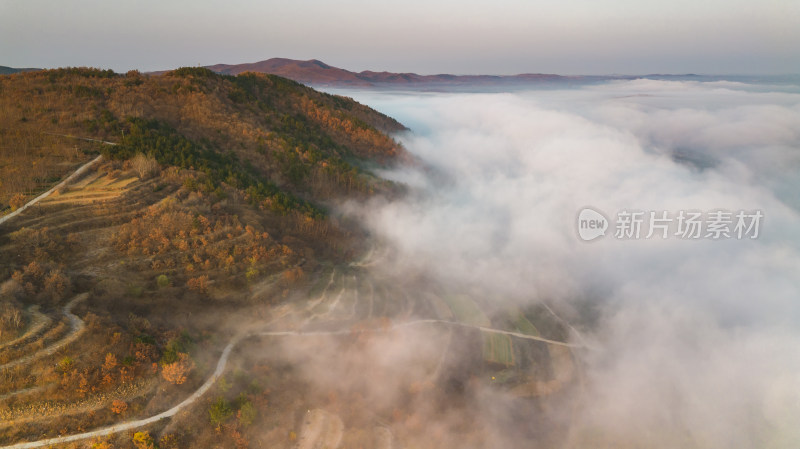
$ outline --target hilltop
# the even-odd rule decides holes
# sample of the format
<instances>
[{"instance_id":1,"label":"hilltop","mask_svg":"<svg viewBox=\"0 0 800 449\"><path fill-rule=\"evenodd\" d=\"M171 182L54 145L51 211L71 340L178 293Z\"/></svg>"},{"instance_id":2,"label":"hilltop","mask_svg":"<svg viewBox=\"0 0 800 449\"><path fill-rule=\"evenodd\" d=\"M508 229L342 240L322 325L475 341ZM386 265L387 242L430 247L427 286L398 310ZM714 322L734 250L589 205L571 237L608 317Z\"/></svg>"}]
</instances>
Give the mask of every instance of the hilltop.
<instances>
[{"instance_id":1,"label":"hilltop","mask_svg":"<svg viewBox=\"0 0 800 449\"><path fill-rule=\"evenodd\" d=\"M368 86L373 85L370 81L361 77L360 74L328 65L316 59L304 61L282 58L273 58L259 62L230 65L226 64L218 64L205 67L215 72L223 74L236 75L246 72L253 72L274 74L306 84L321 84L357 86Z\"/></svg>"}]
</instances>

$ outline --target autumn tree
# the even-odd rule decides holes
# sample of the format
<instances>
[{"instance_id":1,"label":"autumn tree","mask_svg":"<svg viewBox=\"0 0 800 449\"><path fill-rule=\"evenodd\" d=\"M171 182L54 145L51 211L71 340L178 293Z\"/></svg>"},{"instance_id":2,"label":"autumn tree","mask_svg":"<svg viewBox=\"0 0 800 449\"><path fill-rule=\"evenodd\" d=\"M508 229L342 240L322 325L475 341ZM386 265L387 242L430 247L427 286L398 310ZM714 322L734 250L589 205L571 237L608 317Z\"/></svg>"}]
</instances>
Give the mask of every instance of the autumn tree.
<instances>
[{"instance_id":1,"label":"autumn tree","mask_svg":"<svg viewBox=\"0 0 800 449\"><path fill-rule=\"evenodd\" d=\"M141 432L136 432L133 436L132 440L136 449L155 449L155 444L153 439L147 431L143 431Z\"/></svg>"},{"instance_id":2,"label":"autumn tree","mask_svg":"<svg viewBox=\"0 0 800 449\"><path fill-rule=\"evenodd\" d=\"M46 296L54 303L58 302L64 297L71 285L69 278L62 273L60 269L56 269L50 271L44 281L42 292Z\"/></svg>"},{"instance_id":3,"label":"autumn tree","mask_svg":"<svg viewBox=\"0 0 800 449\"><path fill-rule=\"evenodd\" d=\"M197 277L189 279L186 284L189 289L195 291L202 292L206 292L208 288L209 278L207 275L202 275Z\"/></svg>"},{"instance_id":4,"label":"autumn tree","mask_svg":"<svg viewBox=\"0 0 800 449\"><path fill-rule=\"evenodd\" d=\"M159 449L180 449L180 443L178 435L174 434L163 434L159 441Z\"/></svg>"},{"instance_id":5,"label":"autumn tree","mask_svg":"<svg viewBox=\"0 0 800 449\"><path fill-rule=\"evenodd\" d=\"M155 158L139 153L131 159L131 166L136 172L140 179L145 180L159 173L160 167Z\"/></svg>"},{"instance_id":6,"label":"autumn tree","mask_svg":"<svg viewBox=\"0 0 800 449\"><path fill-rule=\"evenodd\" d=\"M117 365L118 361L115 355L111 353L107 353L102 368L103 373L110 373Z\"/></svg>"},{"instance_id":7,"label":"autumn tree","mask_svg":"<svg viewBox=\"0 0 800 449\"><path fill-rule=\"evenodd\" d=\"M111 411L116 414L120 414L124 413L127 409L129 405L125 402L121 400L114 400L112 403L111 407Z\"/></svg>"},{"instance_id":8,"label":"autumn tree","mask_svg":"<svg viewBox=\"0 0 800 449\"><path fill-rule=\"evenodd\" d=\"M0 304L0 337L3 337L7 333L14 335L23 327L24 323L23 315L21 309L15 304L10 301L2 301Z\"/></svg>"},{"instance_id":9,"label":"autumn tree","mask_svg":"<svg viewBox=\"0 0 800 449\"><path fill-rule=\"evenodd\" d=\"M166 364L162 368L162 377L169 382L176 385L183 384L187 379L188 375L194 367L195 365L187 353L178 353L178 358L175 362Z\"/></svg>"},{"instance_id":10,"label":"autumn tree","mask_svg":"<svg viewBox=\"0 0 800 449\"><path fill-rule=\"evenodd\" d=\"M14 211L20 208L26 204L26 196L22 194L16 194L11 197L9 203L11 207L12 211Z\"/></svg>"},{"instance_id":11,"label":"autumn tree","mask_svg":"<svg viewBox=\"0 0 800 449\"><path fill-rule=\"evenodd\" d=\"M218 427L220 426L232 416L233 412L229 403L222 397L218 397L212 404L209 409L209 418L212 424Z\"/></svg>"},{"instance_id":12,"label":"autumn tree","mask_svg":"<svg viewBox=\"0 0 800 449\"><path fill-rule=\"evenodd\" d=\"M247 427L253 423L257 415L257 411L250 400L245 400L241 405L237 413L237 419L239 423L242 427Z\"/></svg>"},{"instance_id":13,"label":"autumn tree","mask_svg":"<svg viewBox=\"0 0 800 449\"><path fill-rule=\"evenodd\" d=\"M114 448L113 444L106 439L97 438L93 440L92 440L90 448L93 449L114 449Z\"/></svg>"}]
</instances>

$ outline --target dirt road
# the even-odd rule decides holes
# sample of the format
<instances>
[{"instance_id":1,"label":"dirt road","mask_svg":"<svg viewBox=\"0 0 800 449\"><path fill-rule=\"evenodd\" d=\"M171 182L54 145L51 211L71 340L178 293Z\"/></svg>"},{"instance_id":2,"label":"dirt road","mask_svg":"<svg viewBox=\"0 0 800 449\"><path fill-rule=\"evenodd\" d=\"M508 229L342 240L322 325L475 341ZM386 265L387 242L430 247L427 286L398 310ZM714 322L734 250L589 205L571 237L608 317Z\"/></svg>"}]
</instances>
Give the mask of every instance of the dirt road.
<instances>
[{"instance_id":1,"label":"dirt road","mask_svg":"<svg viewBox=\"0 0 800 449\"><path fill-rule=\"evenodd\" d=\"M102 160L102 155L100 155L80 167L65 179L47 191L38 196L13 212L0 218L0 225L1 225L35 204L50 195L58 189L67 184L88 170L93 165Z\"/></svg>"},{"instance_id":2,"label":"dirt road","mask_svg":"<svg viewBox=\"0 0 800 449\"><path fill-rule=\"evenodd\" d=\"M235 336L225 347L220 357L215 370L202 386L183 401L166 411L147 418L125 422L78 434L20 443L0 447L0 449L23 449L43 447L98 437L142 427L173 416L183 409L192 404L209 390L225 370L230 353L237 344L246 337L255 336L294 337L325 336L347 335L356 332L360 333L373 332L386 332L407 327L429 324L436 324L471 328L485 332L496 333L514 336L520 338L545 342L551 344L566 347L579 347L581 345L551 340L536 336L450 321L429 319L399 323L385 328L357 330L347 329L328 331L253 331Z\"/></svg>"}]
</instances>

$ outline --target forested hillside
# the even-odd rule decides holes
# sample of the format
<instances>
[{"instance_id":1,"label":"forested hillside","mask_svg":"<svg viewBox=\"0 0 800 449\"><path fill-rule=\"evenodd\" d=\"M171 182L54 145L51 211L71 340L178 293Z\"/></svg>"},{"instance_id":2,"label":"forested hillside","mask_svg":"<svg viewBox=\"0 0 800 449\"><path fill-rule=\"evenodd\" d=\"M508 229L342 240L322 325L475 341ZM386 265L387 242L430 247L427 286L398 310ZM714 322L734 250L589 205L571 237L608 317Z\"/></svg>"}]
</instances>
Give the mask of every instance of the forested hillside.
<instances>
[{"instance_id":1,"label":"forested hillside","mask_svg":"<svg viewBox=\"0 0 800 449\"><path fill-rule=\"evenodd\" d=\"M375 180L361 171L369 162L390 163L398 154L397 144L383 133L402 130L400 123L349 99L321 93L280 77L250 73L237 76L222 76L201 68L183 68L158 76L145 76L135 71L122 75L107 70L68 68L0 77L0 133L1 165L0 205L8 205L14 193L31 193L41 184L54 179L64 170L58 162L76 162L75 148L86 144L58 137L64 134L117 142L120 146L108 151L112 158L128 158L139 152L154 156L160 164L198 169L206 175L202 181L215 188L221 182L253 193L253 202L277 195L277 202L286 202L282 195L297 196L306 200L321 199L343 194L365 193L377 187ZM34 173L19 169L27 165L35 167Z\"/></svg>"},{"instance_id":2,"label":"forested hillside","mask_svg":"<svg viewBox=\"0 0 800 449\"><path fill-rule=\"evenodd\" d=\"M186 68L156 76L81 68L71 68L0 76L0 216L9 214L100 153L100 162L43 200L0 225L0 442L8 443L79 432L160 412L199 387L212 371L222 343L240 331L243 323L305 296L310 288L328 277L331 267L348 263L364 249L364 233L356 223L335 213L335 202L394 191L396 186L372 175L369 170L404 160L403 150L387 133L404 129L399 123L350 99L321 93L278 76L255 74L222 77L206 69ZM236 437L266 406L269 389L244 372L233 392L242 420L216 417ZM188 422L181 447L193 447L193 429L207 429L202 405ZM176 432L165 432L159 447L175 447ZM217 438L209 428L202 438ZM111 447L98 440L90 447Z\"/></svg>"}]
</instances>

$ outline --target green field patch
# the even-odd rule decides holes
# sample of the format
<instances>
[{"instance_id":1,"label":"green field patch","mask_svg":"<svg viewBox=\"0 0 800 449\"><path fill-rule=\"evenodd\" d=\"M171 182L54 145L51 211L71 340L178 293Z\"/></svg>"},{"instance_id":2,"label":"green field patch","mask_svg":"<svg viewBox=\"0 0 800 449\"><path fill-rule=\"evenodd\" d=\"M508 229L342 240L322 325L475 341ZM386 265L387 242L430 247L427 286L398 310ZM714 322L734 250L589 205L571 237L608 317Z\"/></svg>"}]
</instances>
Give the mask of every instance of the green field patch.
<instances>
[{"instance_id":1,"label":"green field patch","mask_svg":"<svg viewBox=\"0 0 800 449\"><path fill-rule=\"evenodd\" d=\"M427 293L426 297L429 303L435 312L436 316L441 319L448 320L452 320L454 316L451 309L446 302L439 297L431 293Z\"/></svg>"},{"instance_id":2,"label":"green field patch","mask_svg":"<svg viewBox=\"0 0 800 449\"><path fill-rule=\"evenodd\" d=\"M512 339L508 335L489 332L483 332L483 353L484 361L488 363L509 367L515 365Z\"/></svg>"},{"instance_id":3,"label":"green field patch","mask_svg":"<svg viewBox=\"0 0 800 449\"><path fill-rule=\"evenodd\" d=\"M537 330L542 337L560 341L564 341L568 339L569 335L566 329L551 312L544 307L538 305L525 310L524 316Z\"/></svg>"},{"instance_id":4,"label":"green field patch","mask_svg":"<svg viewBox=\"0 0 800 449\"><path fill-rule=\"evenodd\" d=\"M456 319L460 322L467 324L488 327L492 324L489 319L478 306L475 302L465 295L443 295L442 299L447 303Z\"/></svg>"},{"instance_id":5,"label":"green field patch","mask_svg":"<svg viewBox=\"0 0 800 449\"><path fill-rule=\"evenodd\" d=\"M518 332L528 335L536 336L540 336L538 329L533 325L521 311L517 310L514 310L509 312L511 323L514 329Z\"/></svg>"},{"instance_id":6,"label":"green field patch","mask_svg":"<svg viewBox=\"0 0 800 449\"><path fill-rule=\"evenodd\" d=\"M496 371L492 371L489 376L489 380L494 384L498 384L502 385L516 380L519 378L519 374L517 370L513 368L506 368Z\"/></svg>"}]
</instances>

